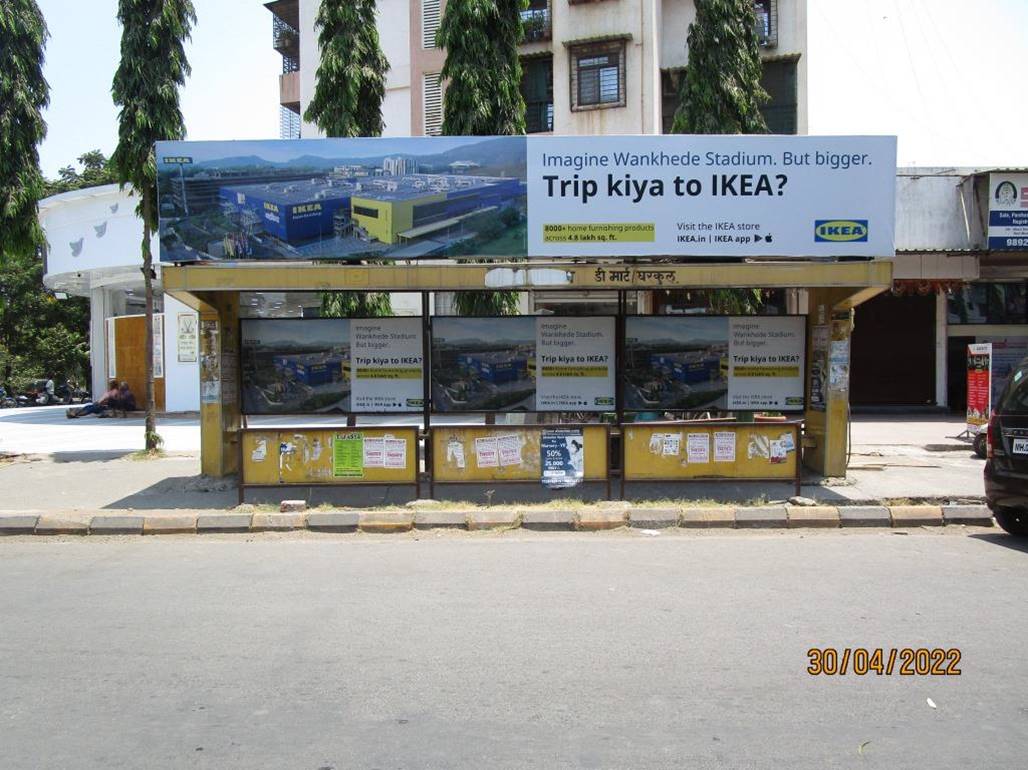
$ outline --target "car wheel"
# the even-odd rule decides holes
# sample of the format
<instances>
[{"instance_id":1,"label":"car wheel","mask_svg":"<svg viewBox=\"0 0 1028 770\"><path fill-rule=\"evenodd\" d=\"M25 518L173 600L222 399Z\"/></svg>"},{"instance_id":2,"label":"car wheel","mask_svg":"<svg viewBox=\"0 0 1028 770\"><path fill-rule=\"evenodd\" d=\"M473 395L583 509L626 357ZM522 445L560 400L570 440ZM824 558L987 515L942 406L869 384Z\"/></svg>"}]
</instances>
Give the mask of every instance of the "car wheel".
<instances>
[{"instance_id":1,"label":"car wheel","mask_svg":"<svg viewBox=\"0 0 1028 770\"><path fill-rule=\"evenodd\" d=\"M985 434L977 434L974 439L973 444L973 448L976 455L985 460L987 453L987 443Z\"/></svg>"},{"instance_id":2,"label":"car wheel","mask_svg":"<svg viewBox=\"0 0 1028 770\"><path fill-rule=\"evenodd\" d=\"M1000 527L1008 533L1013 535L1022 536L1028 536L1028 511L1021 509L995 509L994 514L995 518Z\"/></svg>"}]
</instances>

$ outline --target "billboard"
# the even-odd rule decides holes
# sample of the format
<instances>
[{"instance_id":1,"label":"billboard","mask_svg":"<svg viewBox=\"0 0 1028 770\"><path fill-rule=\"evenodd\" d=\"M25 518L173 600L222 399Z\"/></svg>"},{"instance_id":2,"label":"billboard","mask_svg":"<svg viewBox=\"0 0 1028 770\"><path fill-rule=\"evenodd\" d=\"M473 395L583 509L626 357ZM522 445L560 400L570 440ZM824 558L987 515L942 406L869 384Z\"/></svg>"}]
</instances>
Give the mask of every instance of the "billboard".
<instances>
[{"instance_id":1,"label":"billboard","mask_svg":"<svg viewBox=\"0 0 1028 770\"><path fill-rule=\"evenodd\" d=\"M623 373L625 409L632 411L694 410L711 409L747 411L755 410L800 411L804 408L805 320L802 316L633 316L626 319Z\"/></svg>"},{"instance_id":2,"label":"billboard","mask_svg":"<svg viewBox=\"0 0 1028 770\"><path fill-rule=\"evenodd\" d=\"M423 363L421 321L417 318L384 318L380 319L248 319L241 321L242 411L247 414L359 413L417 412L423 408Z\"/></svg>"},{"instance_id":3,"label":"billboard","mask_svg":"<svg viewBox=\"0 0 1028 770\"><path fill-rule=\"evenodd\" d=\"M543 411L592 412L613 411L615 407L614 363L615 359L615 319L611 317L574 317L570 318L515 316L482 318L435 317L432 328L432 405L436 412Z\"/></svg>"},{"instance_id":4,"label":"billboard","mask_svg":"<svg viewBox=\"0 0 1028 770\"><path fill-rule=\"evenodd\" d=\"M474 256L549 258L606 256L755 257L893 256L895 137L724 136L669 136L517 137L424 137L156 143L162 261L180 263L202 261L407 259Z\"/></svg>"},{"instance_id":5,"label":"billboard","mask_svg":"<svg viewBox=\"0 0 1028 770\"><path fill-rule=\"evenodd\" d=\"M1028 250L1028 173L994 173L989 175L989 213L988 242L990 250Z\"/></svg>"}]
</instances>

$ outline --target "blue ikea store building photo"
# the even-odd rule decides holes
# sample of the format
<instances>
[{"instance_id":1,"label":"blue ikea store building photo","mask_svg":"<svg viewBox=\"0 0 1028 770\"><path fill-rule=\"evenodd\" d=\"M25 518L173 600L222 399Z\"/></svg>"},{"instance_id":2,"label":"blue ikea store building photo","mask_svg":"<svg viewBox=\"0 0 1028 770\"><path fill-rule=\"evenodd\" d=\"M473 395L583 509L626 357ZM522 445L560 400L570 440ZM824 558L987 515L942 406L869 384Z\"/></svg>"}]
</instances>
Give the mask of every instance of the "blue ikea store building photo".
<instances>
[{"instance_id":1,"label":"blue ikea store building photo","mask_svg":"<svg viewBox=\"0 0 1028 770\"><path fill-rule=\"evenodd\" d=\"M333 218L341 208L349 218L352 195L356 187L348 183L333 180L316 179L299 181L223 187L218 194L223 204L229 204L236 212L250 211L258 218L265 232L289 243L298 243L318 238L333 232Z\"/></svg>"}]
</instances>

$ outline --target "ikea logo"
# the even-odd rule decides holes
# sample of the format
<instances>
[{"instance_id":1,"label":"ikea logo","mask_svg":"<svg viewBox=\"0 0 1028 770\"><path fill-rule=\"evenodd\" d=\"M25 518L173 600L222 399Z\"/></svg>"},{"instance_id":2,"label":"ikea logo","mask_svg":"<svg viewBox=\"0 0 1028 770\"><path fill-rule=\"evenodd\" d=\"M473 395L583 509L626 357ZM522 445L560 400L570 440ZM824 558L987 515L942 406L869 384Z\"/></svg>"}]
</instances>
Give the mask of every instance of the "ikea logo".
<instances>
[{"instance_id":1,"label":"ikea logo","mask_svg":"<svg viewBox=\"0 0 1028 770\"><path fill-rule=\"evenodd\" d=\"M815 242L868 242L868 220L815 220Z\"/></svg>"}]
</instances>

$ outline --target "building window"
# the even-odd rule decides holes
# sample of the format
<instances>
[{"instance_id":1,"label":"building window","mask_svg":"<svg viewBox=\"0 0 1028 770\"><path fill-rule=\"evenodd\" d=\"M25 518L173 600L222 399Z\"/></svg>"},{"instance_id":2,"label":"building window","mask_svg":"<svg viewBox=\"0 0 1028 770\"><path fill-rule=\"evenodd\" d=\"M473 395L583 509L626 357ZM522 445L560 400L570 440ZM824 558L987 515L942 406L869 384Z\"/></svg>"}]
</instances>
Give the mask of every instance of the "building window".
<instances>
[{"instance_id":1,"label":"building window","mask_svg":"<svg viewBox=\"0 0 1028 770\"><path fill-rule=\"evenodd\" d=\"M422 0L421 10L422 36L422 45L424 49L432 49L436 48L436 33L439 29L441 16L440 0Z\"/></svg>"},{"instance_id":2,"label":"building window","mask_svg":"<svg viewBox=\"0 0 1028 770\"><path fill-rule=\"evenodd\" d=\"M1016 282L976 282L964 285L962 289L952 292L948 297L948 324L1025 324L1028 320L1028 295L1024 281Z\"/></svg>"},{"instance_id":3,"label":"building window","mask_svg":"<svg viewBox=\"0 0 1028 770\"><path fill-rule=\"evenodd\" d=\"M763 47L772 48L777 46L778 18L777 0L754 0L754 10L756 22L756 29L759 45Z\"/></svg>"},{"instance_id":4,"label":"building window","mask_svg":"<svg viewBox=\"0 0 1028 770\"><path fill-rule=\"evenodd\" d=\"M552 55L543 57L522 59L522 68L521 92L526 105L526 133L553 132L553 64Z\"/></svg>"},{"instance_id":5,"label":"building window","mask_svg":"<svg viewBox=\"0 0 1028 770\"><path fill-rule=\"evenodd\" d=\"M761 84L771 99L760 108L771 133L778 134L797 134L797 59L795 58L763 62L763 72L761 78Z\"/></svg>"},{"instance_id":6,"label":"building window","mask_svg":"<svg viewBox=\"0 0 1028 770\"><path fill-rule=\"evenodd\" d=\"M300 139L301 122L299 113L290 108L285 105L280 105L280 139Z\"/></svg>"},{"instance_id":7,"label":"building window","mask_svg":"<svg viewBox=\"0 0 1028 770\"><path fill-rule=\"evenodd\" d=\"M423 118L424 134L428 136L438 136L442 134L443 114L441 77L440 73L426 73L423 77Z\"/></svg>"},{"instance_id":8,"label":"building window","mask_svg":"<svg viewBox=\"0 0 1028 770\"><path fill-rule=\"evenodd\" d=\"M353 214L371 218L378 218L379 214L377 209L357 205L353 205Z\"/></svg>"},{"instance_id":9,"label":"building window","mask_svg":"<svg viewBox=\"0 0 1028 770\"><path fill-rule=\"evenodd\" d=\"M570 46L572 110L578 110L626 106L625 81L625 40L603 42Z\"/></svg>"}]
</instances>

